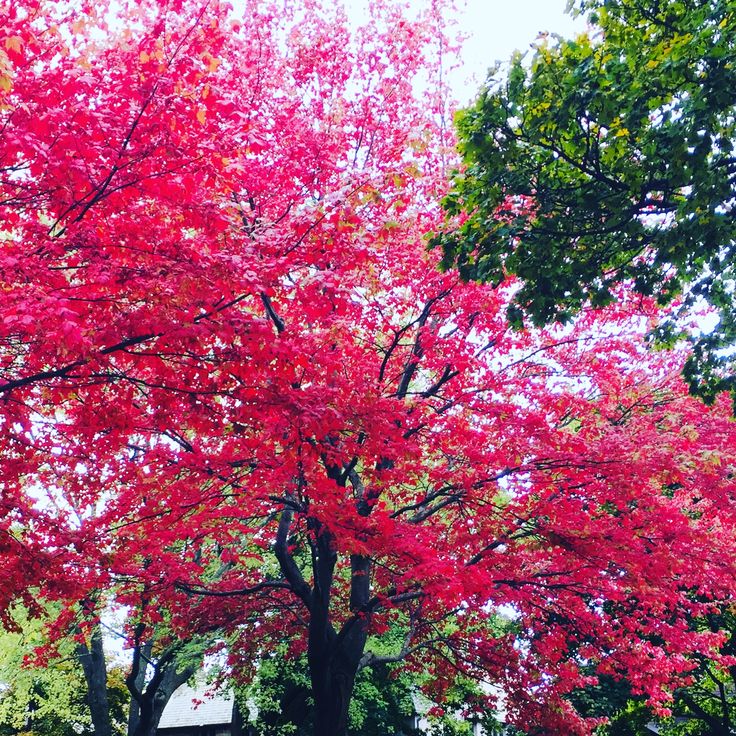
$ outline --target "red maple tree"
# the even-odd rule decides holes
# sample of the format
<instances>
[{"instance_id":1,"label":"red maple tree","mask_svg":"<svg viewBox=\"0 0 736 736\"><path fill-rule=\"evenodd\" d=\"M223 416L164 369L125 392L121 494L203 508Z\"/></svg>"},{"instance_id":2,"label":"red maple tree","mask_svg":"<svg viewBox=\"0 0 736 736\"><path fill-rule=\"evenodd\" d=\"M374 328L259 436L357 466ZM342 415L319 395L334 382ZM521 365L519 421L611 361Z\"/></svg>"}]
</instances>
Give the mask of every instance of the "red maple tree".
<instances>
[{"instance_id":1,"label":"red maple tree","mask_svg":"<svg viewBox=\"0 0 736 736\"><path fill-rule=\"evenodd\" d=\"M1 5L5 39L0 48L0 304L0 440L3 456L0 515L1 612L15 600L60 599L99 616L98 606L112 600L131 609L129 640L135 651L163 618L173 638L217 629L229 632L232 664L244 677L267 649L287 640L294 655L307 651L317 735L343 734L356 671L384 660L420 669L437 700L458 672L497 686L511 722L545 733L587 733L593 724L577 716L566 697L598 672L623 676L660 706L689 670L691 653L716 653L721 637L690 622L727 602L733 593L736 437L727 407L706 408L686 395L678 376L679 355L647 352L641 334L655 307L623 294L615 309L586 313L566 331L512 332L503 318L513 284L498 289L462 283L453 273L440 273L422 235L437 225L445 150L440 93L432 93L441 41L436 12L408 20L394 4L372 3L372 20L354 33L342 12L307 3L244 2L238 14L219 2L86 3L73 17L67 4L26 0ZM389 630L403 632L403 644L387 654L373 646Z\"/></svg>"}]
</instances>

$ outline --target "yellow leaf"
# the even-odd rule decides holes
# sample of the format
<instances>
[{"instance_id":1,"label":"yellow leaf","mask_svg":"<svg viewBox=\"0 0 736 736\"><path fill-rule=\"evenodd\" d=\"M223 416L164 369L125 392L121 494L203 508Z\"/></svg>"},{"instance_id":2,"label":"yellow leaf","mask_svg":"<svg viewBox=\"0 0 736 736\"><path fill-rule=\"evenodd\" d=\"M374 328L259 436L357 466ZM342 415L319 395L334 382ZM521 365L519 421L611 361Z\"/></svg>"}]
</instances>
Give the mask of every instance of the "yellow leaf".
<instances>
[{"instance_id":1,"label":"yellow leaf","mask_svg":"<svg viewBox=\"0 0 736 736\"><path fill-rule=\"evenodd\" d=\"M206 123L205 122L206 116L206 112L204 108L200 108L197 113L197 120L202 124Z\"/></svg>"},{"instance_id":2,"label":"yellow leaf","mask_svg":"<svg viewBox=\"0 0 736 736\"><path fill-rule=\"evenodd\" d=\"M149 54L145 51L141 51L139 57L139 61L144 64L148 62L150 58Z\"/></svg>"}]
</instances>

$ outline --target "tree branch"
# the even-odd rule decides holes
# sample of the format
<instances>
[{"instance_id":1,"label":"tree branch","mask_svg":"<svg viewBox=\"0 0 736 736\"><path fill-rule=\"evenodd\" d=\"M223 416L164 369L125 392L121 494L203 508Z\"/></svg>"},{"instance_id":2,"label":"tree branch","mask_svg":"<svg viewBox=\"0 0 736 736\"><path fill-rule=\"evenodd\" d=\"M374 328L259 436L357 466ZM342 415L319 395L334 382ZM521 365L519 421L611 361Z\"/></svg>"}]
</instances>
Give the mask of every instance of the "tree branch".
<instances>
[{"instance_id":1,"label":"tree branch","mask_svg":"<svg viewBox=\"0 0 736 736\"><path fill-rule=\"evenodd\" d=\"M252 586L238 589L226 590L215 590L199 585L194 585L182 582L177 582L174 587L184 592L199 595L215 597L230 597L250 595L269 589L283 589L292 591L292 587L289 582L281 581L265 581Z\"/></svg>"},{"instance_id":2,"label":"tree branch","mask_svg":"<svg viewBox=\"0 0 736 736\"><path fill-rule=\"evenodd\" d=\"M293 510L287 507L283 509L279 523L274 548L274 552L283 574L293 591L303 602L310 611L313 605L311 589L304 579L288 548L288 539L293 517Z\"/></svg>"}]
</instances>

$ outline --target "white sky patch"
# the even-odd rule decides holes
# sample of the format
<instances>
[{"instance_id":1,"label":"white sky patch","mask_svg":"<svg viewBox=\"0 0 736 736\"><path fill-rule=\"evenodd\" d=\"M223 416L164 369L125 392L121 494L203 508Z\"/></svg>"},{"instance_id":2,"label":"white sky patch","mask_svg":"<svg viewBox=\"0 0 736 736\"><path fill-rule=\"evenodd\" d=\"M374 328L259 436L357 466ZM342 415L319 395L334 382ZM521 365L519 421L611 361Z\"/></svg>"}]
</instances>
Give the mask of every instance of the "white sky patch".
<instances>
[{"instance_id":1,"label":"white sky patch","mask_svg":"<svg viewBox=\"0 0 736 736\"><path fill-rule=\"evenodd\" d=\"M499 62L507 62L515 51L531 52L532 46L541 34L557 34L564 37L572 37L585 31L586 25L584 18L574 18L565 13L566 0L515 0L511 3L506 0L468 0L464 5L460 2L457 17L459 31L467 36L461 54L461 66L450 78L451 87L460 104L467 104L476 94L490 67ZM365 0L347 0L351 3Z\"/></svg>"},{"instance_id":2,"label":"white sky patch","mask_svg":"<svg viewBox=\"0 0 736 736\"><path fill-rule=\"evenodd\" d=\"M531 51L531 47L541 34L557 34L564 37L571 37L585 31L586 25L584 18L574 18L564 12L568 0L515 0L511 3L506 0L457 0L457 10L448 19L457 24L450 32L451 37L458 33L465 38L460 56L460 66L448 75L448 81L453 95L460 105L466 105L474 98L489 69L498 62L507 62L515 51ZM371 0L344 0L344 5L349 18L357 25L363 23L370 15ZM432 0L410 0L409 5L413 10L419 11L430 7Z\"/></svg>"}]
</instances>

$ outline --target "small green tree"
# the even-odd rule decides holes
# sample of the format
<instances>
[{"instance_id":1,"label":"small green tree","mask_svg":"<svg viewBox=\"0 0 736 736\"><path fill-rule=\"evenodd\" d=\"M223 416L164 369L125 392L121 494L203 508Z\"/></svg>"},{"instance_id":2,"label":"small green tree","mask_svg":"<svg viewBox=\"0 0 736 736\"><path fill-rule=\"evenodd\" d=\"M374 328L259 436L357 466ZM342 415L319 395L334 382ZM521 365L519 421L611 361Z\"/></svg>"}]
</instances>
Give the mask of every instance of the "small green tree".
<instances>
[{"instance_id":1,"label":"small green tree","mask_svg":"<svg viewBox=\"0 0 736 736\"><path fill-rule=\"evenodd\" d=\"M14 630L0 629L0 735L7 736L29 732L36 736L74 736L91 731L91 721L87 699L87 686L73 640L60 642L55 655L42 662L34 663L33 659L37 649L46 644L45 619L29 617L24 609L17 607L11 613ZM118 734L124 732L123 725L129 698L121 669L112 669L108 674L108 699L112 721Z\"/></svg>"}]
</instances>

